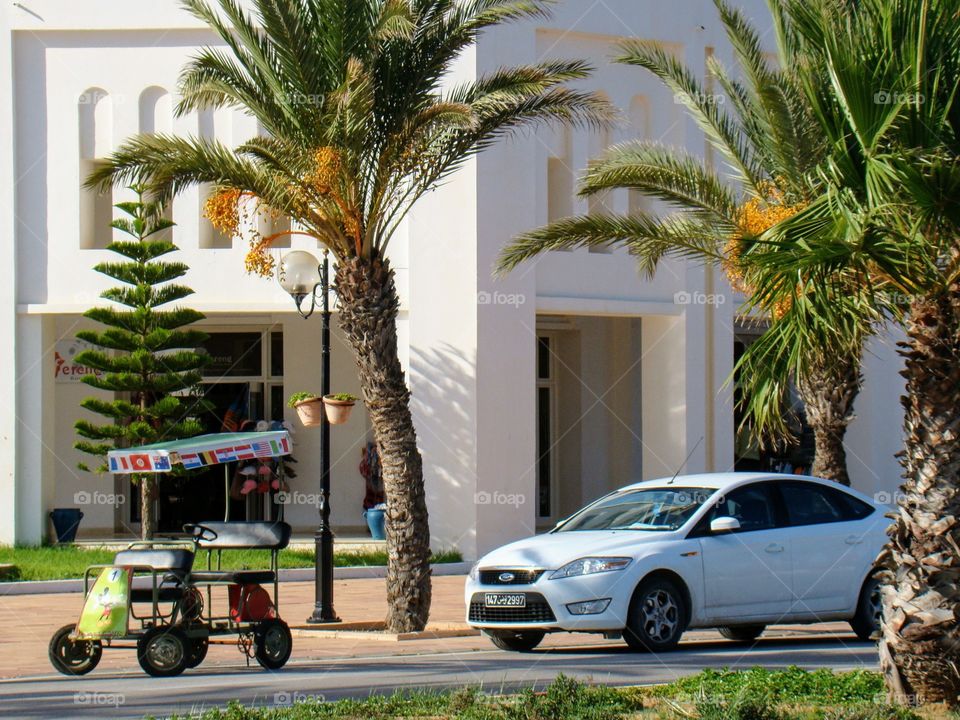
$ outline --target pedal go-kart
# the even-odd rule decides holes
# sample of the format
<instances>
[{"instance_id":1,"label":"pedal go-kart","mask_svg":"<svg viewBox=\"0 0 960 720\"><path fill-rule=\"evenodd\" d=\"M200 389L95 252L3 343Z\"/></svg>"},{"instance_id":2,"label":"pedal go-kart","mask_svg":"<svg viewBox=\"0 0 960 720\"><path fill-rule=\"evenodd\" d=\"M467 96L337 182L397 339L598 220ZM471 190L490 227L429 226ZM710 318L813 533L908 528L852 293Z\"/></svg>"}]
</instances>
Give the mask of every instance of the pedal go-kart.
<instances>
[{"instance_id":1,"label":"pedal go-kart","mask_svg":"<svg viewBox=\"0 0 960 720\"><path fill-rule=\"evenodd\" d=\"M152 676L174 676L203 662L211 643L234 644L263 667L271 670L283 667L291 655L292 639L288 625L278 615L278 553L290 543L291 527L283 521L232 521L226 520L186 525L184 539L135 542L116 554L112 565L94 565L86 569L84 580L84 606L78 622L64 626L54 634L49 645L49 658L56 671L73 676L87 674L98 665L104 649L135 649L142 669ZM215 444L223 451L225 438L230 438L227 449L247 446L251 442L266 441L272 452L289 450L289 439L264 437L286 435L285 431L266 433L224 434L194 438L192 446L185 441L136 448L137 453L151 462L147 453L165 453L147 469L140 468L132 472L167 471L186 450L171 450L171 446L191 448ZM252 549L270 552L270 570L232 570L221 567L223 549ZM213 612L214 594L224 595L225 613ZM194 569L196 554L206 551L206 569ZM228 463L229 452L213 453L209 456ZM272 584L272 594L263 587Z\"/></svg>"}]
</instances>

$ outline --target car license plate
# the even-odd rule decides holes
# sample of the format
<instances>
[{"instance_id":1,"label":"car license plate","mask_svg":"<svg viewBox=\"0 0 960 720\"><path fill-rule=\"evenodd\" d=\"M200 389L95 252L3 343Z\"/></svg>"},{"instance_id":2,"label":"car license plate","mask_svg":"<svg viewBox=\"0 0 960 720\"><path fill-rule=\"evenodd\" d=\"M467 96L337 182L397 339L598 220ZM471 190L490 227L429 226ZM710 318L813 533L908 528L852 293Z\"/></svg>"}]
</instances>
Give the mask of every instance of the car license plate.
<instances>
[{"instance_id":1,"label":"car license plate","mask_svg":"<svg viewBox=\"0 0 960 720\"><path fill-rule=\"evenodd\" d=\"M521 608L525 607L526 596L522 593L505 594L501 593L485 593L485 607L498 607Z\"/></svg>"}]
</instances>

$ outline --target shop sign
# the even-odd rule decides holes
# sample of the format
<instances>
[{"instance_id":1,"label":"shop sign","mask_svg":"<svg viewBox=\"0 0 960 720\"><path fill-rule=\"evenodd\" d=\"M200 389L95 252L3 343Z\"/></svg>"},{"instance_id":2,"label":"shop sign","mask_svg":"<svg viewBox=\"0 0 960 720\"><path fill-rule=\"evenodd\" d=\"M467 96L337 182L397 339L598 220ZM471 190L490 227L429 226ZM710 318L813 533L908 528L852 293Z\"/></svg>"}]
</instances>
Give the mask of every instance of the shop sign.
<instances>
[{"instance_id":1,"label":"shop sign","mask_svg":"<svg viewBox=\"0 0 960 720\"><path fill-rule=\"evenodd\" d=\"M90 343L77 339L62 339L56 343L54 351L54 378L57 383L76 383L81 382L82 377L92 374L98 376L103 375L102 371L93 369L76 363L75 358L81 351L94 348Z\"/></svg>"}]
</instances>

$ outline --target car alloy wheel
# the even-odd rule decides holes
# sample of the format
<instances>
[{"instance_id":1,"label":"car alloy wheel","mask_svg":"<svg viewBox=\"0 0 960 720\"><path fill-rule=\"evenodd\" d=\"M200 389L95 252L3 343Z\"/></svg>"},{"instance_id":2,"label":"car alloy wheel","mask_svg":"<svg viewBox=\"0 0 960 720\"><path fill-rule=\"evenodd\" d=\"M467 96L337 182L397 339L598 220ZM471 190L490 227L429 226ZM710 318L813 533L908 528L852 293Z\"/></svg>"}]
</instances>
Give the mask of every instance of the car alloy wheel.
<instances>
[{"instance_id":1,"label":"car alloy wheel","mask_svg":"<svg viewBox=\"0 0 960 720\"><path fill-rule=\"evenodd\" d=\"M642 602L643 623L645 632L649 638L657 642L663 642L669 640L675 633L679 623L679 609L670 594L664 590L658 589L646 596Z\"/></svg>"},{"instance_id":2,"label":"car alloy wheel","mask_svg":"<svg viewBox=\"0 0 960 720\"><path fill-rule=\"evenodd\" d=\"M643 582L636 590L630 608L627 627L624 632L624 638L632 649L642 651L665 651L674 648L679 641L685 628L686 618L686 609L684 597L675 585L667 579L653 578Z\"/></svg>"}]
</instances>

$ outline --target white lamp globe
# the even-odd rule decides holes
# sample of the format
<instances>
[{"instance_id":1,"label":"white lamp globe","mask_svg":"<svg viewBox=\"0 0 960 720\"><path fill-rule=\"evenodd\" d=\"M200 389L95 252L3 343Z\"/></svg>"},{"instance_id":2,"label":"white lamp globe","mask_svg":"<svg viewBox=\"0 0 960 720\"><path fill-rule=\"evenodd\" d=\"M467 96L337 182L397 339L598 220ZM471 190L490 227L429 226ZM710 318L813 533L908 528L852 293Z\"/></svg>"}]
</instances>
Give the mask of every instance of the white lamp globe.
<instances>
[{"instance_id":1,"label":"white lamp globe","mask_svg":"<svg viewBox=\"0 0 960 720\"><path fill-rule=\"evenodd\" d=\"M309 252L298 250L283 255L277 267L277 279L281 287L289 294L298 300L313 293L314 289L321 281L318 259Z\"/></svg>"}]
</instances>

